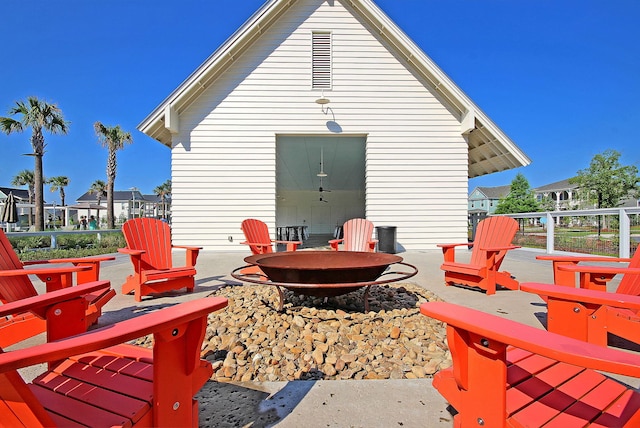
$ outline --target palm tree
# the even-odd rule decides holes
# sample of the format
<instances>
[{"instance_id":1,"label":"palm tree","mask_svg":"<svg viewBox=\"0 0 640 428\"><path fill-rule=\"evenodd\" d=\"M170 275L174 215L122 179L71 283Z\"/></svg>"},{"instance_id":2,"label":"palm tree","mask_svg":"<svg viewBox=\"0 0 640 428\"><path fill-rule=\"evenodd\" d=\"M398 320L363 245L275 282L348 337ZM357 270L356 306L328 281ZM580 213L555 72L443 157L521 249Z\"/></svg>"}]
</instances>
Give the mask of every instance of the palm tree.
<instances>
[{"instance_id":1,"label":"palm tree","mask_svg":"<svg viewBox=\"0 0 640 428\"><path fill-rule=\"evenodd\" d=\"M162 204L162 218L166 218L166 198L171 195L171 180L167 180L166 182L159 186L154 189L154 193L161 198Z\"/></svg>"},{"instance_id":2,"label":"palm tree","mask_svg":"<svg viewBox=\"0 0 640 428\"><path fill-rule=\"evenodd\" d=\"M114 187L117 167L116 156L117 151L123 149L125 144L131 144L133 141L131 134L121 129L119 125L112 127L108 127L99 122L95 122L94 127L95 131L102 146L108 149L107 174L107 228L111 229L115 228L114 207L113 194L114 196Z\"/></svg>"},{"instance_id":3,"label":"palm tree","mask_svg":"<svg viewBox=\"0 0 640 428\"><path fill-rule=\"evenodd\" d=\"M101 180L95 180L91 185L88 192L91 194L96 195L97 205L100 205L103 196L107 196L107 186L105 182ZM99 221L99 210L98 208L97 213L98 223Z\"/></svg>"},{"instance_id":4,"label":"palm tree","mask_svg":"<svg viewBox=\"0 0 640 428\"><path fill-rule=\"evenodd\" d=\"M65 187L69 185L70 181L69 177L63 176L55 176L57 177L52 177L46 181L50 186L50 191L53 192L59 191L61 202L61 204L64 208L65 204ZM65 212L63 208L62 213L63 213L62 222L63 226L65 224L65 220L64 216Z\"/></svg>"},{"instance_id":5,"label":"palm tree","mask_svg":"<svg viewBox=\"0 0 640 428\"><path fill-rule=\"evenodd\" d=\"M34 175L33 171L27 170L26 169L19 172L12 180L11 184L15 186L28 186L29 204L33 203L34 190L35 184ZM32 209L30 205L29 210L29 226L32 226L33 221L32 214Z\"/></svg>"},{"instance_id":6,"label":"palm tree","mask_svg":"<svg viewBox=\"0 0 640 428\"><path fill-rule=\"evenodd\" d=\"M107 195L107 190L106 192L107 187L106 183L102 180L95 180L91 185L91 186L88 191L89 194L96 195L97 204L100 205L102 198L103 197Z\"/></svg>"},{"instance_id":7,"label":"palm tree","mask_svg":"<svg viewBox=\"0 0 640 428\"><path fill-rule=\"evenodd\" d=\"M47 131L53 134L66 134L68 130L68 123L64 120L62 112L55 104L50 104L40 100L36 97L28 97L26 101L17 101L15 106L9 110L9 116L20 115L20 120L16 120L10 117L0 117L0 129L8 135L14 132L22 132L27 128L31 128L32 132L30 141L32 146L35 165L34 172L34 188L36 211L35 225L36 231L44 231L44 205L43 186L44 182L43 169L43 158L46 146L44 138L43 131Z\"/></svg>"}]
</instances>

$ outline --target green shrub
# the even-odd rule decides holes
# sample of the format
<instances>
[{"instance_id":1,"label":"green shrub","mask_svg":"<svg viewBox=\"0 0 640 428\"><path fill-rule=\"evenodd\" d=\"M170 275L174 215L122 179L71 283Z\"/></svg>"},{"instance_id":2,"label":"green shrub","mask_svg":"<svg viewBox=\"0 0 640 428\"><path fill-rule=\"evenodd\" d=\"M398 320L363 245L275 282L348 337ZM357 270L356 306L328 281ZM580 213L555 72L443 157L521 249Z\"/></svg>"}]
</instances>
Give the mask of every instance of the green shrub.
<instances>
[{"instance_id":1,"label":"green shrub","mask_svg":"<svg viewBox=\"0 0 640 428\"><path fill-rule=\"evenodd\" d=\"M98 234L94 233L78 234L61 234L56 236L57 248L51 249L51 238L47 236L10 237L9 240L19 257L22 261L35 260L45 260L59 258L82 257L116 253L118 248L126 247L124 238L121 232L101 232L99 241Z\"/></svg>"},{"instance_id":2,"label":"green shrub","mask_svg":"<svg viewBox=\"0 0 640 428\"><path fill-rule=\"evenodd\" d=\"M117 248L121 248L126 247L126 243L123 234L119 232L117 233L112 233L102 234L102 237L99 243L99 247L106 248L110 248L114 247Z\"/></svg>"}]
</instances>

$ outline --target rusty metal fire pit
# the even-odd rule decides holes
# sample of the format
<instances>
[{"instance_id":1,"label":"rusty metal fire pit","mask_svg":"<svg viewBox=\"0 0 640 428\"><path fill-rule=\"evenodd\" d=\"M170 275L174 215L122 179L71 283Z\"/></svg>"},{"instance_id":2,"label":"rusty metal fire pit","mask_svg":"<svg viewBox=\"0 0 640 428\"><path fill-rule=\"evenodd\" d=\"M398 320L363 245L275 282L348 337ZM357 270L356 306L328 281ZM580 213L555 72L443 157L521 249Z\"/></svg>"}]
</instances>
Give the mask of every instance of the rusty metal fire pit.
<instances>
[{"instance_id":1,"label":"rusty metal fire pit","mask_svg":"<svg viewBox=\"0 0 640 428\"><path fill-rule=\"evenodd\" d=\"M233 271L232 276L238 280L260 284L273 285L277 287L280 298L279 311L283 310L284 296L281 287L300 294L321 297L331 297L345 294L366 287L364 298L365 311L369 311L368 296L370 286L400 281L412 277L417 273L417 268L404 262L400 256L383 253L354 252L346 251L298 251L296 252L283 252L249 256L244 259L248 264ZM410 267L410 272L386 271L394 263ZM263 274L250 274L242 273L257 265ZM383 276L391 278L379 279Z\"/></svg>"}]
</instances>

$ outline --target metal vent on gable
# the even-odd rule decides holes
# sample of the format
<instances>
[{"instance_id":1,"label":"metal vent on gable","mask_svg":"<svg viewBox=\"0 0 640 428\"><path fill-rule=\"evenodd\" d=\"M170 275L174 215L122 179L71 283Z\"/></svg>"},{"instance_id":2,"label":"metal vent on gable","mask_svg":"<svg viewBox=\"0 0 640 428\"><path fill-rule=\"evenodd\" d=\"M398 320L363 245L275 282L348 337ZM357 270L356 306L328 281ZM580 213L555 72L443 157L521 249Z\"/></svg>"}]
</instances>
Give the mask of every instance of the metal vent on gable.
<instances>
[{"instance_id":1,"label":"metal vent on gable","mask_svg":"<svg viewBox=\"0 0 640 428\"><path fill-rule=\"evenodd\" d=\"M314 32L312 35L312 89L331 89L331 33L325 32Z\"/></svg>"}]
</instances>

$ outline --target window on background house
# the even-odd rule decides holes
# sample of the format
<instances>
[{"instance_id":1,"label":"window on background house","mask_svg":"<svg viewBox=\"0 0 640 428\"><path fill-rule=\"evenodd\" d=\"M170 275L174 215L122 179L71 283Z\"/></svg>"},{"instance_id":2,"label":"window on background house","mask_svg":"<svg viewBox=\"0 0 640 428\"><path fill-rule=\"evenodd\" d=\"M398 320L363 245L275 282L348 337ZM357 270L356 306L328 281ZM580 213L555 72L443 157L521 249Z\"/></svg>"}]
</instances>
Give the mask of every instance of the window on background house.
<instances>
[{"instance_id":1,"label":"window on background house","mask_svg":"<svg viewBox=\"0 0 640 428\"><path fill-rule=\"evenodd\" d=\"M331 89L331 33L327 32L312 32L312 89Z\"/></svg>"}]
</instances>

